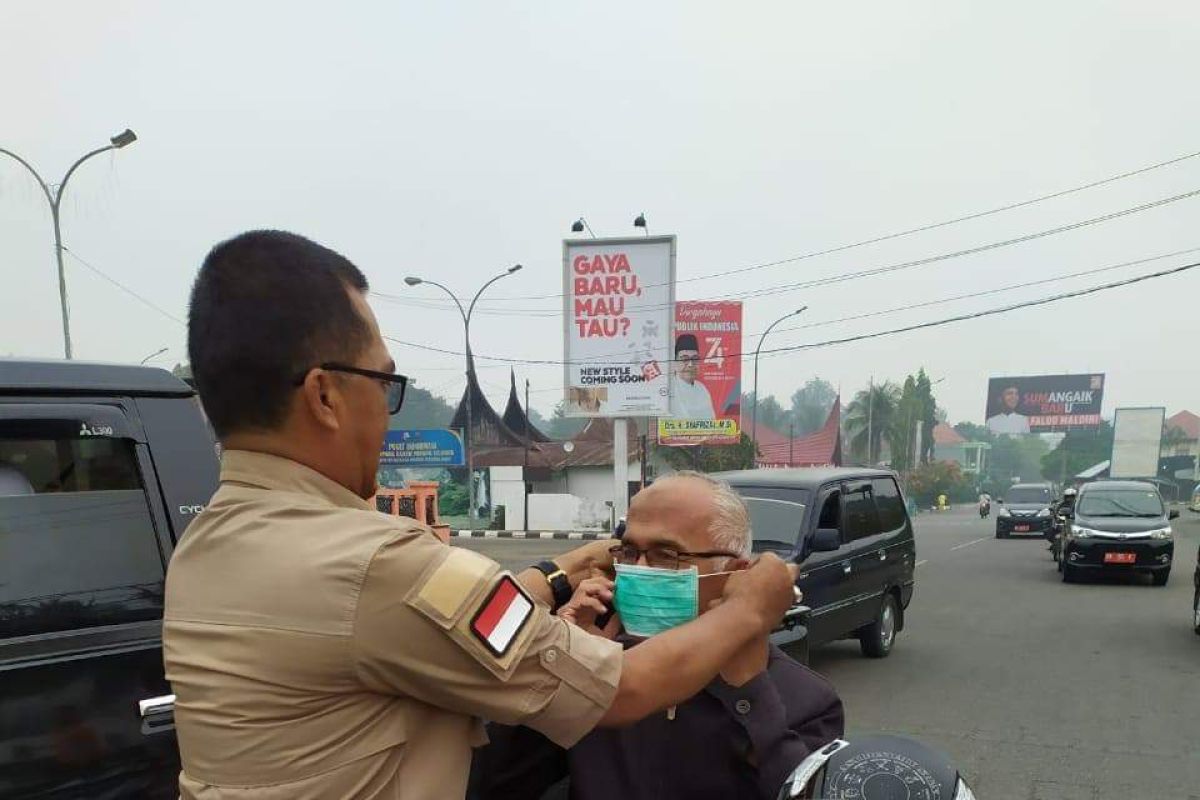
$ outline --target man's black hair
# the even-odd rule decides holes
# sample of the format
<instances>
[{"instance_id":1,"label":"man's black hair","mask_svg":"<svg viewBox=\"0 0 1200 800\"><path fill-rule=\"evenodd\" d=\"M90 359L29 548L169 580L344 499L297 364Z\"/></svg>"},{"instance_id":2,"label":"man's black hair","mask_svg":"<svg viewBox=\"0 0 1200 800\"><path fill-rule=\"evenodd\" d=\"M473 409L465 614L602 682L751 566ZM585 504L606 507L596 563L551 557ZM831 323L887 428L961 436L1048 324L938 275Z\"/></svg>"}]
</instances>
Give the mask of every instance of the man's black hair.
<instances>
[{"instance_id":1,"label":"man's black hair","mask_svg":"<svg viewBox=\"0 0 1200 800\"><path fill-rule=\"evenodd\" d=\"M282 231L262 230L244 233L216 245L205 258L192 289L189 312L188 341L190 364L204 408L218 437L244 430L272 430L281 424L298 375L324 361L354 361L369 343L369 326L353 306L347 290L367 291L368 283L362 272L343 256L302 236Z\"/></svg>"},{"instance_id":2,"label":"man's black hair","mask_svg":"<svg viewBox=\"0 0 1200 800\"><path fill-rule=\"evenodd\" d=\"M678 336L675 343L675 355L677 356L682 351L692 351L699 352L699 345L696 336L692 334L685 333Z\"/></svg>"}]
</instances>

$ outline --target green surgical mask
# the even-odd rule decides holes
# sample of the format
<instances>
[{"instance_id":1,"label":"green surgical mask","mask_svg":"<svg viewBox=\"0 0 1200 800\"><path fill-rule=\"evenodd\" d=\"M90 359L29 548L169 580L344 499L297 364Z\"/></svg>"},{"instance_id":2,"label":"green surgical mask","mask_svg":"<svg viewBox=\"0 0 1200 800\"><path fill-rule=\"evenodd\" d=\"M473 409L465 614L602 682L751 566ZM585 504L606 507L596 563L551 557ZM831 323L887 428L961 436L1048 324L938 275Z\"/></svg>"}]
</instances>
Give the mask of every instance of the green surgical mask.
<instances>
[{"instance_id":1,"label":"green surgical mask","mask_svg":"<svg viewBox=\"0 0 1200 800\"><path fill-rule=\"evenodd\" d=\"M626 632L638 637L649 637L686 623L698 616L698 572L694 565L685 570L673 570L637 565L615 564L616 576L614 594L614 604Z\"/></svg>"}]
</instances>

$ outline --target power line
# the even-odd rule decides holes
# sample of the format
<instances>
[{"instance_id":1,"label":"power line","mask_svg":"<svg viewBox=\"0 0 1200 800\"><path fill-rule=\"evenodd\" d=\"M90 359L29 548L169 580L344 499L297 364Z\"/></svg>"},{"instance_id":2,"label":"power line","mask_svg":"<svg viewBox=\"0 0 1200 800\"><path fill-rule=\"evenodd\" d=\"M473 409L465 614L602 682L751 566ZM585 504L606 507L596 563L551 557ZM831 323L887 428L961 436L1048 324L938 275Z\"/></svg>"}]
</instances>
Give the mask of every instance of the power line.
<instances>
[{"instance_id":1,"label":"power line","mask_svg":"<svg viewBox=\"0 0 1200 800\"><path fill-rule=\"evenodd\" d=\"M1181 273L1199 267L1200 262L1194 262L1182 266L1099 285L1008 305L1000 307L887 330L811 343L772 348L759 351L761 355L779 354L824 347L887 336L1015 311L1023 308L1039 306ZM474 353L474 358L513 364L546 365L564 366L572 362L549 359L523 359L482 355ZM463 357L465 353L407 341L389 336L383 336L388 341L418 349ZM743 360L753 357L752 352L726 354L725 358L739 358ZM673 363L676 359L663 359L663 363ZM573 362L577 365L595 362ZM624 365L635 365L635 362L624 362ZM604 362L612 365L621 362Z\"/></svg>"},{"instance_id":2,"label":"power line","mask_svg":"<svg viewBox=\"0 0 1200 800\"><path fill-rule=\"evenodd\" d=\"M76 261L106 281L120 289L140 302L171 320L186 327L186 322L108 275L98 268L86 261L64 245L62 249Z\"/></svg>"},{"instance_id":3,"label":"power line","mask_svg":"<svg viewBox=\"0 0 1200 800\"><path fill-rule=\"evenodd\" d=\"M1037 203L1070 195L1183 162L1200 156L1200 150L1074 187L938 222L816 251L732 269L718 271L688 278L677 279L676 284L712 279L749 272L832 254L908 236L1029 206ZM495 298L491 301L562 299L562 293L541 295L509 296Z\"/></svg>"},{"instance_id":4,"label":"power line","mask_svg":"<svg viewBox=\"0 0 1200 800\"><path fill-rule=\"evenodd\" d=\"M1098 224L1163 206L1200 195L1200 188L1188 192L1159 199L1128 208L1061 226L969 248L908 261L792 283L734 293L719 297L702 298L703 301L750 299L814 288L910 269L1036 240ZM660 310L668 308L669 304L651 304L638 307L642 311ZM518 316L531 316L529 309L512 313Z\"/></svg>"}]
</instances>

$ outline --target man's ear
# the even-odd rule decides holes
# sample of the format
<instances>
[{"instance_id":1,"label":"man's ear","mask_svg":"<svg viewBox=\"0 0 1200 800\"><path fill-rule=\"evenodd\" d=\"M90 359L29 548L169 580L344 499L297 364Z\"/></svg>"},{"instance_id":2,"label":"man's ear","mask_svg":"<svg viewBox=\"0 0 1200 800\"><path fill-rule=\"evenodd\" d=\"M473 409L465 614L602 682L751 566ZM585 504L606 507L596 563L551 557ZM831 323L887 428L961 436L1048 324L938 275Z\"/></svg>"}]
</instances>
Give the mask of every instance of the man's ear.
<instances>
[{"instance_id":1,"label":"man's ear","mask_svg":"<svg viewBox=\"0 0 1200 800\"><path fill-rule=\"evenodd\" d=\"M316 424L329 430L336 430L340 428L338 414L343 402L338 383L332 374L323 370L312 370L308 374L301 388L301 404Z\"/></svg>"},{"instance_id":2,"label":"man's ear","mask_svg":"<svg viewBox=\"0 0 1200 800\"><path fill-rule=\"evenodd\" d=\"M727 564L726 571L733 571L745 569L749 566L750 562L749 559L743 558L733 558Z\"/></svg>"}]
</instances>

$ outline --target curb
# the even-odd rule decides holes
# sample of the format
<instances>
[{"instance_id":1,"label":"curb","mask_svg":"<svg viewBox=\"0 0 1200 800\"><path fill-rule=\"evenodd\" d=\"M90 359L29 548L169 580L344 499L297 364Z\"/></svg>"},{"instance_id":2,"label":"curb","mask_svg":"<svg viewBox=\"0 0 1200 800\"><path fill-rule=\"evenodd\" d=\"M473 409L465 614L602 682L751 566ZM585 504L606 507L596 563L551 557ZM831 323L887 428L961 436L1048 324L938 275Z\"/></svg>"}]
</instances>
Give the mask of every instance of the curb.
<instances>
[{"instance_id":1,"label":"curb","mask_svg":"<svg viewBox=\"0 0 1200 800\"><path fill-rule=\"evenodd\" d=\"M476 530L459 530L451 532L451 538L520 539L563 540L580 540L587 541L612 539L614 534L607 532L550 532L546 531L540 532Z\"/></svg>"}]
</instances>

